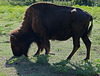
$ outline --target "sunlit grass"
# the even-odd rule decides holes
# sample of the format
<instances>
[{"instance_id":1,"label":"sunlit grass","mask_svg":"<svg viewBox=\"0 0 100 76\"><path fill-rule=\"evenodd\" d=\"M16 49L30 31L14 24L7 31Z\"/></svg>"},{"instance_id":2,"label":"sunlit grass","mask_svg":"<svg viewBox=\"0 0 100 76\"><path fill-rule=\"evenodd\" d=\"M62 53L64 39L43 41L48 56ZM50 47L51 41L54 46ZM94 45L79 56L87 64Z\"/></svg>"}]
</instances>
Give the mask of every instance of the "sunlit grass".
<instances>
[{"instance_id":1,"label":"sunlit grass","mask_svg":"<svg viewBox=\"0 0 100 76\"><path fill-rule=\"evenodd\" d=\"M9 5L11 6L0 6L0 20L2 21L7 20L8 21L21 20L23 17L23 13L24 15L25 9L28 7L26 6L22 6L24 7L19 6L15 6Z\"/></svg>"}]
</instances>

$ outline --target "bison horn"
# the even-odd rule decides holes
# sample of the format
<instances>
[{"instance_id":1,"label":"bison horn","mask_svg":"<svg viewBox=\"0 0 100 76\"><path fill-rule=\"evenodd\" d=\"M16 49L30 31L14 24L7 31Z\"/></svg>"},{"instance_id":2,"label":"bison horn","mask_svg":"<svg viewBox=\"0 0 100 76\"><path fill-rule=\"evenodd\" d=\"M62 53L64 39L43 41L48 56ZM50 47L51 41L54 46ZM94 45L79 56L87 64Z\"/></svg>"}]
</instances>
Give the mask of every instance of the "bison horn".
<instances>
[{"instance_id":1,"label":"bison horn","mask_svg":"<svg viewBox=\"0 0 100 76\"><path fill-rule=\"evenodd\" d=\"M9 34L10 37L15 38L15 36L11 34Z\"/></svg>"}]
</instances>

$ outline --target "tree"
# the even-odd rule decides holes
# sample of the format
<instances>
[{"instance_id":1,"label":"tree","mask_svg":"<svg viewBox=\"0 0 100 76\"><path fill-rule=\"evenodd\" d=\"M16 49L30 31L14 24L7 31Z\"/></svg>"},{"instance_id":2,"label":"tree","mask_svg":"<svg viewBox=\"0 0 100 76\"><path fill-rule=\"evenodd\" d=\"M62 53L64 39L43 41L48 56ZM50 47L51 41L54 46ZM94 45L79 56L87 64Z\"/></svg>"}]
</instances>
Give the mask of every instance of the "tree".
<instances>
[{"instance_id":1,"label":"tree","mask_svg":"<svg viewBox=\"0 0 100 76\"><path fill-rule=\"evenodd\" d=\"M33 3L35 3L35 0L33 0Z\"/></svg>"},{"instance_id":2,"label":"tree","mask_svg":"<svg viewBox=\"0 0 100 76\"><path fill-rule=\"evenodd\" d=\"M87 0L83 0L83 3L87 3Z\"/></svg>"}]
</instances>

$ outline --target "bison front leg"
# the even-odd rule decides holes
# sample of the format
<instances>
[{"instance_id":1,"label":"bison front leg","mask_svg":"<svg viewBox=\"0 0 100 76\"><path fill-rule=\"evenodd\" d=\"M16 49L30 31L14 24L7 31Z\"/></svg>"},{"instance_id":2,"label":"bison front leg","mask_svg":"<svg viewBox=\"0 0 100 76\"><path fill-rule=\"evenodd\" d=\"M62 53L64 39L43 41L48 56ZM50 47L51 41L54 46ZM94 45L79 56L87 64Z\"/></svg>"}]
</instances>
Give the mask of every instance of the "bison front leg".
<instances>
[{"instance_id":1,"label":"bison front leg","mask_svg":"<svg viewBox=\"0 0 100 76\"><path fill-rule=\"evenodd\" d=\"M42 53L43 48L38 48L38 49L34 56L39 55L40 55L41 51Z\"/></svg>"},{"instance_id":2,"label":"bison front leg","mask_svg":"<svg viewBox=\"0 0 100 76\"><path fill-rule=\"evenodd\" d=\"M76 35L76 37L73 37L73 45L74 45L73 49L71 53L68 57L67 59L71 59L71 58L78 49L80 46L80 37L79 39Z\"/></svg>"},{"instance_id":3,"label":"bison front leg","mask_svg":"<svg viewBox=\"0 0 100 76\"><path fill-rule=\"evenodd\" d=\"M45 47L46 52L45 53L47 56L50 52L50 44L49 40L47 40L44 45Z\"/></svg>"},{"instance_id":4,"label":"bison front leg","mask_svg":"<svg viewBox=\"0 0 100 76\"><path fill-rule=\"evenodd\" d=\"M82 39L86 46L87 50L87 55L85 59L83 60L88 60L90 58L90 54L91 42L88 37L87 35L86 37L82 37Z\"/></svg>"},{"instance_id":5,"label":"bison front leg","mask_svg":"<svg viewBox=\"0 0 100 76\"><path fill-rule=\"evenodd\" d=\"M38 45L38 49L34 56L38 55L43 51L43 47L40 45Z\"/></svg>"}]
</instances>

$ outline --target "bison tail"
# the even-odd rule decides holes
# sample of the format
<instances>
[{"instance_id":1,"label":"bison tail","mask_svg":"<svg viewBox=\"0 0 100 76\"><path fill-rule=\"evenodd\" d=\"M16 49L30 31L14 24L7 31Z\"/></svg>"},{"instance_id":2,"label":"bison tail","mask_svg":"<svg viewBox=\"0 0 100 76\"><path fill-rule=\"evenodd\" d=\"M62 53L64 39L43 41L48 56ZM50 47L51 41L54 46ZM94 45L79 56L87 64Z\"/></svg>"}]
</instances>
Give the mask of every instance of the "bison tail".
<instances>
[{"instance_id":1,"label":"bison tail","mask_svg":"<svg viewBox=\"0 0 100 76\"><path fill-rule=\"evenodd\" d=\"M87 32L87 36L90 36L93 26L93 18L92 15L90 19L91 23L90 27L89 27Z\"/></svg>"}]
</instances>

